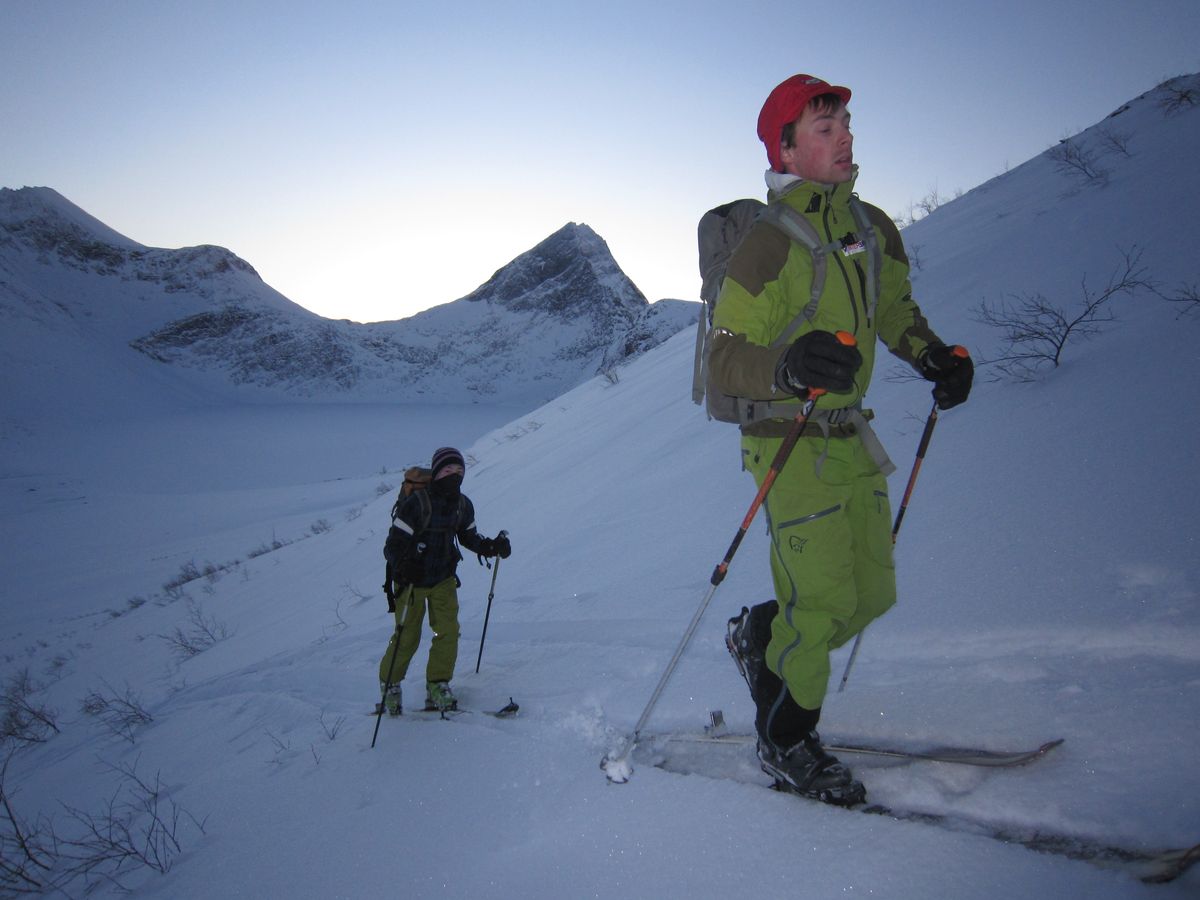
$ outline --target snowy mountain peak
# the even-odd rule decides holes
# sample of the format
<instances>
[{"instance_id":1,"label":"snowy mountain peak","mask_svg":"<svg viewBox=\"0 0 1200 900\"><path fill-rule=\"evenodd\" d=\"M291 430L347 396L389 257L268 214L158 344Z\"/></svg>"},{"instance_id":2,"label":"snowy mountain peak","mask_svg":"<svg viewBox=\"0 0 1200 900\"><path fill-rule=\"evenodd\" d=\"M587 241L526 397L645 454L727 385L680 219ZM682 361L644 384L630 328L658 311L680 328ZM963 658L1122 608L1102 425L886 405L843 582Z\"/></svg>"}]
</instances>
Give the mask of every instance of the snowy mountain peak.
<instances>
[{"instance_id":1,"label":"snowy mountain peak","mask_svg":"<svg viewBox=\"0 0 1200 900\"><path fill-rule=\"evenodd\" d=\"M46 237L58 235L69 236L78 243L95 243L128 249L143 248L139 244L120 234L72 203L56 191L47 187L26 187L19 189L0 188L0 226L10 233Z\"/></svg>"},{"instance_id":2,"label":"snowy mountain peak","mask_svg":"<svg viewBox=\"0 0 1200 900\"><path fill-rule=\"evenodd\" d=\"M563 317L580 310L593 314L607 310L629 318L647 306L646 298L618 266L604 240L585 224L569 223L496 272L490 280L463 299L469 302L485 302L502 306L514 311L540 310Z\"/></svg>"},{"instance_id":3,"label":"snowy mountain peak","mask_svg":"<svg viewBox=\"0 0 1200 900\"><path fill-rule=\"evenodd\" d=\"M404 397L411 402L500 402L524 405L544 402L595 375L662 342L695 321L696 305L665 300L651 306L618 266L603 240L586 225L568 224L513 261L471 296L399 321L368 325L324 319L298 306L264 283L250 264L223 247L205 245L174 250L150 248L125 238L48 188L27 188L0 193L0 312L22 322L23 336L11 328L0 347L11 360L17 351L50 364L64 354L95 372L153 361L158 368L134 377L150 379L166 374L223 391L236 384L239 394L266 389L295 398L376 401ZM31 395L63 396L63 391L23 368L11 373L10 383L28 380ZM108 380L102 377L89 380L101 391Z\"/></svg>"},{"instance_id":4,"label":"snowy mountain peak","mask_svg":"<svg viewBox=\"0 0 1200 900\"><path fill-rule=\"evenodd\" d=\"M163 281L169 291L178 291L201 280L231 272L242 272L260 280L252 266L225 248L209 245L173 250L150 248L126 237L84 211L52 189L44 187L28 187L17 190L0 188L0 243L30 252L44 265L60 264L73 269L143 281Z\"/></svg>"}]
</instances>

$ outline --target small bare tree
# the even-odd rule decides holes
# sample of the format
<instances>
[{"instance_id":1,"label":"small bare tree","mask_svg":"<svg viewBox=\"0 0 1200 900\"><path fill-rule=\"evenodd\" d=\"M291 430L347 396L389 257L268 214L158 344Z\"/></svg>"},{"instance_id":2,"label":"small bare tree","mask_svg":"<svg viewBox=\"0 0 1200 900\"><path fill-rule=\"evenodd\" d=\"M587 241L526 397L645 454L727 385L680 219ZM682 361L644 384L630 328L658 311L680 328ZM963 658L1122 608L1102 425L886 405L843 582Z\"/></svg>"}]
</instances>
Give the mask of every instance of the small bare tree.
<instances>
[{"instance_id":1,"label":"small bare tree","mask_svg":"<svg viewBox=\"0 0 1200 900\"><path fill-rule=\"evenodd\" d=\"M29 822L16 811L7 787L7 760L0 775L0 897L59 892L69 896L82 881L84 894L105 881L120 890L127 890L121 879L135 869L147 868L165 875L182 848L180 842L182 826L188 822L203 834L205 825L165 795L158 774L151 783L137 774L136 765L109 766L120 778L118 786L101 811L94 813L63 804L63 809L73 827L62 831L49 817L41 815Z\"/></svg>"},{"instance_id":2,"label":"small bare tree","mask_svg":"<svg viewBox=\"0 0 1200 900\"><path fill-rule=\"evenodd\" d=\"M1047 152L1060 173L1072 176L1086 184L1099 186L1108 183L1109 172L1097 164L1097 154L1092 150L1084 146L1077 137L1063 140Z\"/></svg>"},{"instance_id":3,"label":"small bare tree","mask_svg":"<svg viewBox=\"0 0 1200 900\"><path fill-rule=\"evenodd\" d=\"M909 245L905 248L908 256L911 271L921 271L923 267L922 262L922 255L923 245L913 243Z\"/></svg>"},{"instance_id":4,"label":"small bare tree","mask_svg":"<svg viewBox=\"0 0 1200 900\"><path fill-rule=\"evenodd\" d=\"M1156 289L1156 293L1164 299L1170 302L1181 304L1180 317L1185 316L1200 310L1200 284L1196 283L1187 284L1183 283L1172 293L1168 294Z\"/></svg>"},{"instance_id":5,"label":"small bare tree","mask_svg":"<svg viewBox=\"0 0 1200 900\"><path fill-rule=\"evenodd\" d=\"M8 680L0 697L0 742L12 741L23 746L44 742L60 731L57 724L57 712L34 698L38 690L31 678L29 670L25 668L12 674Z\"/></svg>"},{"instance_id":6,"label":"small bare tree","mask_svg":"<svg viewBox=\"0 0 1200 900\"><path fill-rule=\"evenodd\" d=\"M47 823L40 818L31 822L24 819L15 810L10 793L7 788L7 770L12 758L11 752L0 770L0 889L4 896L41 893L53 875L54 861L53 843L48 834Z\"/></svg>"},{"instance_id":7,"label":"small bare tree","mask_svg":"<svg viewBox=\"0 0 1200 900\"><path fill-rule=\"evenodd\" d=\"M935 185L926 196L917 202L917 206L925 215L929 215L941 206L943 202L936 185Z\"/></svg>"},{"instance_id":8,"label":"small bare tree","mask_svg":"<svg viewBox=\"0 0 1200 900\"><path fill-rule=\"evenodd\" d=\"M115 690L105 683L106 694L96 691L90 691L82 701L81 708L86 715L94 716L114 734L133 744L135 729L153 721L153 717L145 709L136 695L127 687L123 695L118 694Z\"/></svg>"},{"instance_id":9,"label":"small bare tree","mask_svg":"<svg viewBox=\"0 0 1200 900\"><path fill-rule=\"evenodd\" d=\"M1002 331L1002 346L999 355L981 360L980 366L993 365L1010 380L1033 381L1041 369L1059 367L1067 343L1085 340L1101 332L1115 317L1108 303L1119 294L1133 295L1139 289L1153 290L1153 285L1144 278L1144 268L1140 266L1142 251L1136 248L1124 253L1124 261L1115 271L1102 291L1094 293L1088 289L1085 276L1081 281L1082 302L1075 312L1067 312L1039 293L1023 296L997 305L982 301L973 314L975 320Z\"/></svg>"},{"instance_id":10,"label":"small bare tree","mask_svg":"<svg viewBox=\"0 0 1200 900\"><path fill-rule=\"evenodd\" d=\"M1158 88L1160 93L1159 106L1169 114L1182 112L1200 105L1200 89L1197 85L1196 81L1185 76L1181 76L1164 81Z\"/></svg>"},{"instance_id":11,"label":"small bare tree","mask_svg":"<svg viewBox=\"0 0 1200 900\"><path fill-rule=\"evenodd\" d=\"M226 625L211 617L206 617L197 604L189 601L188 627L176 626L171 633L158 636L171 646L177 656L183 661L206 650L230 636L230 632Z\"/></svg>"},{"instance_id":12,"label":"small bare tree","mask_svg":"<svg viewBox=\"0 0 1200 900\"><path fill-rule=\"evenodd\" d=\"M1098 129L1099 140L1102 147L1107 153L1123 156L1128 158L1132 156L1128 146L1132 137L1126 132L1119 131L1109 125Z\"/></svg>"}]
</instances>

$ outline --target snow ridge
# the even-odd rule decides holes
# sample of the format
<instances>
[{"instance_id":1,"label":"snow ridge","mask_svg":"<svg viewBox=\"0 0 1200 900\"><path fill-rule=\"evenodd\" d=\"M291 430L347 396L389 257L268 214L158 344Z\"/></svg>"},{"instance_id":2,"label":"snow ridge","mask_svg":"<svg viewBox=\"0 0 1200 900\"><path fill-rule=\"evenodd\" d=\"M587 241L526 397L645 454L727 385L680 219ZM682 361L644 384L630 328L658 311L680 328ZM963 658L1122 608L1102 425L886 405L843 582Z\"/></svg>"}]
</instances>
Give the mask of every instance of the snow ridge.
<instances>
[{"instance_id":1,"label":"snow ridge","mask_svg":"<svg viewBox=\"0 0 1200 900\"><path fill-rule=\"evenodd\" d=\"M474 402L484 399L535 406L648 350L695 321L698 304L667 300L652 305L620 269L603 240L588 226L570 223L504 267L471 295L401 321L367 324L316 317L265 284L251 265L224 248L209 245L175 250L148 248L122 237L47 187L0 191L0 270L10 276L0 281L0 313L34 321L42 353L51 358L59 351L63 317L113 326L110 336L157 363L169 365L187 380L302 399L371 402L401 398L411 402Z\"/></svg>"}]
</instances>

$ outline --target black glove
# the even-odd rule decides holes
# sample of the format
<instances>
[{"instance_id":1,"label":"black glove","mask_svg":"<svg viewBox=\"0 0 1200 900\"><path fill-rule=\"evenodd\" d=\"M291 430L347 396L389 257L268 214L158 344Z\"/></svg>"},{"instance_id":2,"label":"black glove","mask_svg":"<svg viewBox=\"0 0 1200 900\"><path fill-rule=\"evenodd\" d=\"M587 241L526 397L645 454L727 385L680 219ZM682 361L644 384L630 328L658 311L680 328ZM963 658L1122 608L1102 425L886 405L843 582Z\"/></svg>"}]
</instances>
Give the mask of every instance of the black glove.
<instances>
[{"instance_id":1,"label":"black glove","mask_svg":"<svg viewBox=\"0 0 1200 900\"><path fill-rule=\"evenodd\" d=\"M507 558L511 553L511 546L506 532L501 531L495 539L489 538L480 538L477 553L482 564L484 558L498 557L502 559Z\"/></svg>"},{"instance_id":2,"label":"black glove","mask_svg":"<svg viewBox=\"0 0 1200 900\"><path fill-rule=\"evenodd\" d=\"M511 545L508 537L506 531L501 531L493 541L494 554L501 559L507 559L511 554Z\"/></svg>"},{"instance_id":3,"label":"black glove","mask_svg":"<svg viewBox=\"0 0 1200 900\"><path fill-rule=\"evenodd\" d=\"M926 379L935 383L932 395L939 409L947 410L966 401L972 387L974 366L968 352L962 347L938 344L927 347L918 360L919 373Z\"/></svg>"},{"instance_id":4,"label":"black glove","mask_svg":"<svg viewBox=\"0 0 1200 900\"><path fill-rule=\"evenodd\" d=\"M855 374L864 361L857 346L842 344L832 332L818 330L803 335L795 341L782 357L776 371L776 384L782 391L801 396L811 389L820 389L838 393L847 393L853 389Z\"/></svg>"}]
</instances>

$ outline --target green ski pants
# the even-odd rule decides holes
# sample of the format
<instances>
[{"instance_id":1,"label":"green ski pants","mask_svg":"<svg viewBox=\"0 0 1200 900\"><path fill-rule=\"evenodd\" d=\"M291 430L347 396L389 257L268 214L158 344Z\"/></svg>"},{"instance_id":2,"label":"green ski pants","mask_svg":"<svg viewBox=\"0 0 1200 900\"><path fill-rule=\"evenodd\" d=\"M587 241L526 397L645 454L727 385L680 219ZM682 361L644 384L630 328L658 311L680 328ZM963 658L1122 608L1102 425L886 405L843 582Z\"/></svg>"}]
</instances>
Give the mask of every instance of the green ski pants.
<instances>
[{"instance_id":1,"label":"green ski pants","mask_svg":"<svg viewBox=\"0 0 1200 900\"><path fill-rule=\"evenodd\" d=\"M786 683L794 700L806 710L821 708L830 677L830 652L846 643L896 602L896 587L891 535L891 513L886 480L866 451L859 437L808 438L800 438L764 502L771 542L771 569L779 612L772 622L772 636L766 652L766 665ZM742 437L743 463L760 487L783 438Z\"/></svg>"},{"instance_id":2,"label":"green ski pants","mask_svg":"<svg viewBox=\"0 0 1200 900\"><path fill-rule=\"evenodd\" d=\"M380 681L396 684L403 680L420 641L423 618L428 607L430 628L433 632L426 672L427 682L451 681L453 677L457 656L460 630L458 620L459 605L455 578L451 577L432 587L409 587L397 596L395 614L397 630L393 632L386 651L380 663ZM390 679L388 669L394 651L395 657ZM397 631L400 635L397 649Z\"/></svg>"}]
</instances>

